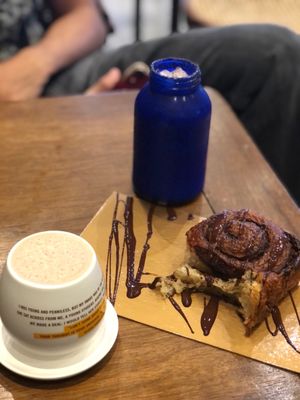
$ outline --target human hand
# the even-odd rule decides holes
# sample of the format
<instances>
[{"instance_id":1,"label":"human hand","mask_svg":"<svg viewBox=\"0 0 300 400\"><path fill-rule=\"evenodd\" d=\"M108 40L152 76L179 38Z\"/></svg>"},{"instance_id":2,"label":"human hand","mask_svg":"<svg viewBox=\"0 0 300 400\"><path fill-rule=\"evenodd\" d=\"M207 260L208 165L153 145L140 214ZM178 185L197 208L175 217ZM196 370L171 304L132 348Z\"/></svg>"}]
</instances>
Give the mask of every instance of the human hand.
<instances>
[{"instance_id":1,"label":"human hand","mask_svg":"<svg viewBox=\"0 0 300 400\"><path fill-rule=\"evenodd\" d=\"M121 74L121 70L115 67L113 68L112 68L90 87L85 91L86 96L87 95L96 95L101 92L105 91L109 91L115 88L115 87L119 82L121 79L122 72Z\"/></svg>"},{"instance_id":2,"label":"human hand","mask_svg":"<svg viewBox=\"0 0 300 400\"><path fill-rule=\"evenodd\" d=\"M49 65L37 47L31 46L33 47L28 47L21 50L14 56L7 60L0 62L0 75L1 79L0 84L0 100L9 101L16 101L29 99L38 97L41 93L50 76Z\"/></svg>"}]
</instances>

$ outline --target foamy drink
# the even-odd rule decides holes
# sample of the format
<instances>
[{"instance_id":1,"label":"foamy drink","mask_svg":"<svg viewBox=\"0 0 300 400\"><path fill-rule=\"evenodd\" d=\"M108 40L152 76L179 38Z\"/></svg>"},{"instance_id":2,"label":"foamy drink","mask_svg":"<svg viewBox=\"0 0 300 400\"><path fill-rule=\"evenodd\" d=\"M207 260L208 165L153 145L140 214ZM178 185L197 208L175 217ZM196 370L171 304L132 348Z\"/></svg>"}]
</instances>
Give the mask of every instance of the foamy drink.
<instances>
[{"instance_id":1,"label":"foamy drink","mask_svg":"<svg viewBox=\"0 0 300 400\"><path fill-rule=\"evenodd\" d=\"M54 232L50 231L36 234L27 237L17 244L12 257L12 264L13 268L19 276L33 282L45 284L62 284L73 280L79 277L88 269L92 262L93 254L92 250L84 242L79 236L63 232Z\"/></svg>"}]
</instances>

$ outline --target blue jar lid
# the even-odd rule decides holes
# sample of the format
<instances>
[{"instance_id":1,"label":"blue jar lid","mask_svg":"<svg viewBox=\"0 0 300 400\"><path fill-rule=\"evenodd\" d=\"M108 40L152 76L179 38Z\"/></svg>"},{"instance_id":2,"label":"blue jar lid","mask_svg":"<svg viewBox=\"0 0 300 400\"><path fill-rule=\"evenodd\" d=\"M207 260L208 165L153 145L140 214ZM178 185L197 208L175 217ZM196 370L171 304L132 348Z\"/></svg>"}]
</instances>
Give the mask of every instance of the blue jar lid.
<instances>
[{"instance_id":1,"label":"blue jar lid","mask_svg":"<svg viewBox=\"0 0 300 400\"><path fill-rule=\"evenodd\" d=\"M201 72L198 65L189 60L181 58L166 58L153 61L150 67L150 76L149 82L150 86L153 91L166 94L170 93L185 94L193 92L201 83ZM175 72L179 70L179 76L181 71L185 72L187 76L177 77Z\"/></svg>"}]
</instances>

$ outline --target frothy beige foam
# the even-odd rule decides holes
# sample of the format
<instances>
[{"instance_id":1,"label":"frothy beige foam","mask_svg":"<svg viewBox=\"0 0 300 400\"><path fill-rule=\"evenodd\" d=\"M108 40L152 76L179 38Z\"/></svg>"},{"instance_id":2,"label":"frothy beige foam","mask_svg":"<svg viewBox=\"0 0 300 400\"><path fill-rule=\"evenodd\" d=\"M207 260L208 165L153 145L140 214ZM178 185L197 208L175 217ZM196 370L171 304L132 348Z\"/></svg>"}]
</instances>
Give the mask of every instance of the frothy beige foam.
<instances>
[{"instance_id":1,"label":"frothy beige foam","mask_svg":"<svg viewBox=\"0 0 300 400\"><path fill-rule=\"evenodd\" d=\"M92 261L93 253L91 249L84 243L80 237L61 232L44 232L26 238L17 245L11 259L12 266L16 273L22 277L33 282L47 284L61 284L76 279L88 269Z\"/></svg>"}]
</instances>

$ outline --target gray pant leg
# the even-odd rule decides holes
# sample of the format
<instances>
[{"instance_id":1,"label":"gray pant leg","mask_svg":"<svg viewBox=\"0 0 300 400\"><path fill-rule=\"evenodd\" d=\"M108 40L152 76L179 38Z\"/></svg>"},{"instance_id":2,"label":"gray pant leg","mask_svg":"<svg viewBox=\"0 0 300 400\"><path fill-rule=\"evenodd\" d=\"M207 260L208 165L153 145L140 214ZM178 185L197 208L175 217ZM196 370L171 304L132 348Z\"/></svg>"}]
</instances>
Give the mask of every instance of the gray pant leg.
<instances>
[{"instance_id":1,"label":"gray pant leg","mask_svg":"<svg viewBox=\"0 0 300 400\"><path fill-rule=\"evenodd\" d=\"M56 74L52 77L45 87L42 96L51 97L71 95L82 94L90 85L93 80L102 75L106 71L101 66L102 57L105 61L107 59L106 54L99 50L95 51L95 52Z\"/></svg>"},{"instance_id":2,"label":"gray pant leg","mask_svg":"<svg viewBox=\"0 0 300 400\"><path fill-rule=\"evenodd\" d=\"M270 25L239 25L229 27L196 29L184 34L177 34L161 39L138 43L124 47L108 54L94 53L92 62L86 63L85 72L81 72L81 90L84 85L88 86L98 79L103 73L113 66L123 69L135 61L143 61L149 64L154 59L172 56L188 58L199 64L202 71L203 84L215 88L224 96L258 145L263 153L296 200L300 203L300 169L299 165L300 137L300 43L299 36L286 29Z\"/></svg>"}]
</instances>

